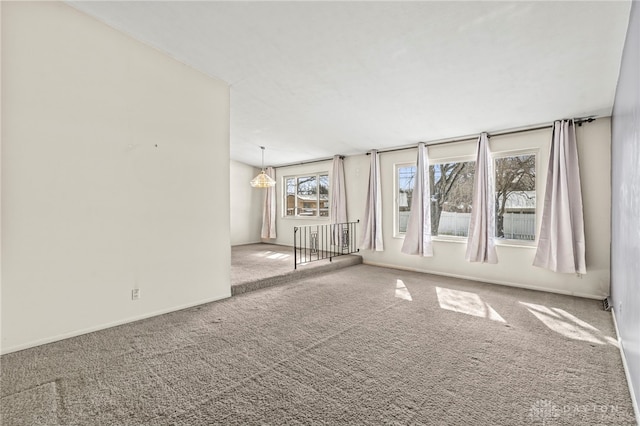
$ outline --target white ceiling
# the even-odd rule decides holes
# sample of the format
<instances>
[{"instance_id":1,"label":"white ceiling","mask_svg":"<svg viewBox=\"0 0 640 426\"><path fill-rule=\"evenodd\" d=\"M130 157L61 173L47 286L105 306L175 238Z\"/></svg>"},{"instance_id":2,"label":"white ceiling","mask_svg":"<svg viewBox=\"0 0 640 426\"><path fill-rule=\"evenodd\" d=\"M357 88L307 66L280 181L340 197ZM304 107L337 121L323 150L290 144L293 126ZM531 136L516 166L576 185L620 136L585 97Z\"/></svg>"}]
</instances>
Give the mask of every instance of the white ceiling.
<instances>
[{"instance_id":1,"label":"white ceiling","mask_svg":"<svg viewBox=\"0 0 640 426\"><path fill-rule=\"evenodd\" d=\"M222 79L231 86L231 159L254 165L260 165L260 145L266 146L265 164L278 165L380 149L549 122L558 118L611 114L630 6L629 1L507 2L351 2L269 2L155 2L72 2L72 6L207 74Z\"/></svg>"}]
</instances>

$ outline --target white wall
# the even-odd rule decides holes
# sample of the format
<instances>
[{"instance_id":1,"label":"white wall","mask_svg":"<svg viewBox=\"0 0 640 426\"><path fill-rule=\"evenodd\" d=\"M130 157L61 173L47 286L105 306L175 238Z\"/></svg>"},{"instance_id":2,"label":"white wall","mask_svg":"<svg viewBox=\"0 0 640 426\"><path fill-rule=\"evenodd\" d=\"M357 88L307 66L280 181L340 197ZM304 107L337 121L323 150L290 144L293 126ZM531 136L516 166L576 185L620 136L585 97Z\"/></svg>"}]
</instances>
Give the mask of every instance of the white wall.
<instances>
[{"instance_id":1,"label":"white wall","mask_svg":"<svg viewBox=\"0 0 640 426\"><path fill-rule=\"evenodd\" d=\"M230 296L229 179L229 87L223 82L207 77L59 2L2 2L2 348L4 353L140 318ZM131 288L141 288L142 299L131 301Z\"/></svg>"},{"instance_id":2,"label":"white wall","mask_svg":"<svg viewBox=\"0 0 640 426\"><path fill-rule=\"evenodd\" d=\"M613 111L612 136L612 262L612 288L613 308L617 324L632 393L635 397L635 408L640 422L640 331L640 156L640 82L638 78L640 71L640 3L633 1Z\"/></svg>"},{"instance_id":3,"label":"white wall","mask_svg":"<svg viewBox=\"0 0 640 426\"><path fill-rule=\"evenodd\" d=\"M394 164L415 162L416 149L384 153L380 155L383 216L384 252L360 251L366 263L469 278L483 281L595 298L603 298L609 294L610 203L610 119L604 118L578 128L577 133L583 191L587 253L587 274L580 278L571 274L559 274L531 266L535 253L535 246L517 246L501 245L497 248L499 260L497 265L468 263L464 260L467 241L434 240L434 258L404 255L400 251L404 239L394 237ZM538 210L542 210L551 133L551 129L494 137L489 142L493 151L498 152L513 149L536 149L538 167L537 188ZM369 169L369 157L365 155L348 157L344 160L349 221L363 220ZM475 141L436 146L428 149L431 160L475 158ZM299 224L327 223L329 222L279 218L279 244L292 245L293 227ZM279 176L309 172L330 170L330 161L278 169Z\"/></svg>"},{"instance_id":4,"label":"white wall","mask_svg":"<svg viewBox=\"0 0 640 426\"><path fill-rule=\"evenodd\" d=\"M261 236L262 214L265 190L257 188L252 188L249 183L261 170L236 161L230 160L230 204L231 208L230 227L231 246L261 242Z\"/></svg>"}]
</instances>

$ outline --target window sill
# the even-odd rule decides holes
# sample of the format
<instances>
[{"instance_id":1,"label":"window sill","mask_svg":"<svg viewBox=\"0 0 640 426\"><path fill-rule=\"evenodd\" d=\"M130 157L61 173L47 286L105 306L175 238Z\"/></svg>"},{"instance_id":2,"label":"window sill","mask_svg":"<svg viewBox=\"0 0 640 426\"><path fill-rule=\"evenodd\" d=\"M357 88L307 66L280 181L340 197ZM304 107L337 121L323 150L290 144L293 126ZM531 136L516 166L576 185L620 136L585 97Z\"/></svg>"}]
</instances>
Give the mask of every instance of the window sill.
<instances>
[{"instance_id":1,"label":"window sill","mask_svg":"<svg viewBox=\"0 0 640 426\"><path fill-rule=\"evenodd\" d=\"M465 237L447 236L433 236L431 241L444 242L465 243L467 242L467 238ZM397 234L392 238L404 240L406 234L402 233L403 234Z\"/></svg>"},{"instance_id":2,"label":"window sill","mask_svg":"<svg viewBox=\"0 0 640 426\"><path fill-rule=\"evenodd\" d=\"M462 243L466 244L468 239L466 238L468 237L445 236L436 236L432 237L433 242L434 241L441 242L458 243Z\"/></svg>"},{"instance_id":3,"label":"window sill","mask_svg":"<svg viewBox=\"0 0 640 426\"><path fill-rule=\"evenodd\" d=\"M508 240L504 240L496 239L494 244L497 246L512 247L533 249L537 248L537 242L533 241Z\"/></svg>"},{"instance_id":4,"label":"window sill","mask_svg":"<svg viewBox=\"0 0 640 426\"><path fill-rule=\"evenodd\" d=\"M537 248L537 242L533 241L505 240L495 239L495 245L498 246L531 249ZM431 241L438 242L442 242L463 244L467 244L467 237L445 236L433 236ZM404 240L406 234L397 234L392 238Z\"/></svg>"},{"instance_id":5,"label":"window sill","mask_svg":"<svg viewBox=\"0 0 640 426\"><path fill-rule=\"evenodd\" d=\"M282 216L281 218L285 220L297 220L308 221L312 220L317 221L329 221L330 219L329 217L325 217L325 216L321 217L315 216Z\"/></svg>"}]
</instances>

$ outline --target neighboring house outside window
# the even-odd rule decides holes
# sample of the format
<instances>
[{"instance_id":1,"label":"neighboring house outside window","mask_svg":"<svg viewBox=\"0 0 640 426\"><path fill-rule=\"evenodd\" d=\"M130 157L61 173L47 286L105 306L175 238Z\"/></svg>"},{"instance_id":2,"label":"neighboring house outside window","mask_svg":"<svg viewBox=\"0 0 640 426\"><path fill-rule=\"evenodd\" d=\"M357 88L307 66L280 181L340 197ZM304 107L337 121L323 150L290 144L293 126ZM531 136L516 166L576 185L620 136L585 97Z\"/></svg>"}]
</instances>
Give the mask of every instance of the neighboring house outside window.
<instances>
[{"instance_id":1,"label":"neighboring house outside window","mask_svg":"<svg viewBox=\"0 0 640 426\"><path fill-rule=\"evenodd\" d=\"M283 178L284 192L284 217L298 217L302 218L325 217L329 217L329 179L327 171L322 173L300 175L298 176L287 176Z\"/></svg>"}]
</instances>

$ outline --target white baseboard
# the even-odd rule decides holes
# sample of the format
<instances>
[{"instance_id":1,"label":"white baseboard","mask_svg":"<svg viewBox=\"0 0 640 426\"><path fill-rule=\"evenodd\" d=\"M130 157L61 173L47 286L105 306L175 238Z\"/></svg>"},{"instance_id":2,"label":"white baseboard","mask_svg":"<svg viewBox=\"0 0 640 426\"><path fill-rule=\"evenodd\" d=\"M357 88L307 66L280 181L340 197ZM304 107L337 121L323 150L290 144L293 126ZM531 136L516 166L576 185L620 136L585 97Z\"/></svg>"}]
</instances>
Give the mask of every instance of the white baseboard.
<instances>
[{"instance_id":1,"label":"white baseboard","mask_svg":"<svg viewBox=\"0 0 640 426\"><path fill-rule=\"evenodd\" d=\"M474 281L507 286L545 292L579 297L597 300L602 300L607 296L585 293L573 292L530 285L505 281L484 279L476 277L442 272L438 271L433 271L421 269L381 263L377 262L363 261L363 263L368 265L415 272L430 274L462 279Z\"/></svg>"},{"instance_id":2,"label":"white baseboard","mask_svg":"<svg viewBox=\"0 0 640 426\"><path fill-rule=\"evenodd\" d=\"M228 295L223 295L169 308L156 311L112 322L91 327L33 341L18 345L12 346L8 348L3 348L0 352L2 355L54 342L82 335L141 320L156 316L165 314L220 300L231 297L230 290Z\"/></svg>"},{"instance_id":3,"label":"white baseboard","mask_svg":"<svg viewBox=\"0 0 640 426\"><path fill-rule=\"evenodd\" d=\"M231 245L232 249L234 247L238 247L242 246L260 244L266 242L263 240L257 240L255 241L249 241L245 242L233 243Z\"/></svg>"},{"instance_id":4,"label":"white baseboard","mask_svg":"<svg viewBox=\"0 0 640 426\"><path fill-rule=\"evenodd\" d=\"M622 340L621 340L614 309L611 310L611 311L619 349L628 386L636 420L636 421L640 426L640 412L632 383L629 369L627 364L624 350L624 346Z\"/></svg>"}]
</instances>

